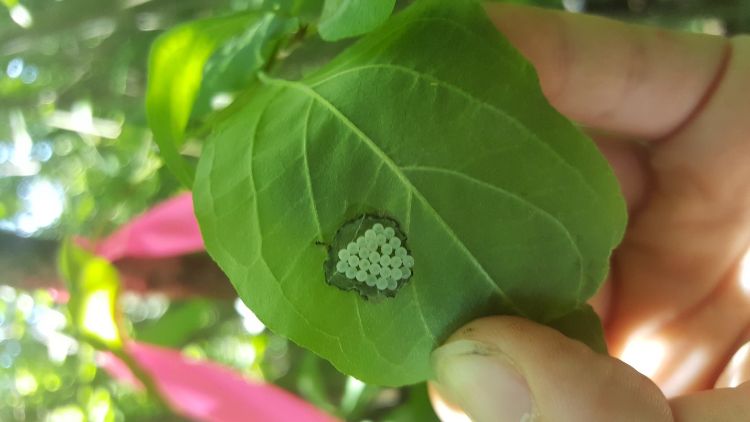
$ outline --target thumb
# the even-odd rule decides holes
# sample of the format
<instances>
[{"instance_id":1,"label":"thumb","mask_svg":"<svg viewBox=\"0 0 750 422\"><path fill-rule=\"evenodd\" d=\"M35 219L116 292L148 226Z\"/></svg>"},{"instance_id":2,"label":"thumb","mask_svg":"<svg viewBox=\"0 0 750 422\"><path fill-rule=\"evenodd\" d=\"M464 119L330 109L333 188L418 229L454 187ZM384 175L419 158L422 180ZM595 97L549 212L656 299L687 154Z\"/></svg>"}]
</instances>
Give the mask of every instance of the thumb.
<instances>
[{"instance_id":1,"label":"thumb","mask_svg":"<svg viewBox=\"0 0 750 422\"><path fill-rule=\"evenodd\" d=\"M517 317L491 317L472 322L455 333L446 344L433 351L433 364L436 380L433 386L444 399L460 407L476 422L493 421L608 421L671 421L672 417L668 402L657 386L647 378L617 359L596 353L580 342L568 338L553 329Z\"/></svg>"}]
</instances>

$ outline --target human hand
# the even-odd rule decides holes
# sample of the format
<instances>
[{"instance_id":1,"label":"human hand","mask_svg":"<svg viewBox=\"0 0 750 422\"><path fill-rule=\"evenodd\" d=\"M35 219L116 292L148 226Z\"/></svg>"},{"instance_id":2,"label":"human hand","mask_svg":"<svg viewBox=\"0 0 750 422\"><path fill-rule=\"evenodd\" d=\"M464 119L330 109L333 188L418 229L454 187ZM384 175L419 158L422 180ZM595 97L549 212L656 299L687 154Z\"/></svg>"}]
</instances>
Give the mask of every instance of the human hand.
<instances>
[{"instance_id":1,"label":"human hand","mask_svg":"<svg viewBox=\"0 0 750 422\"><path fill-rule=\"evenodd\" d=\"M447 402L461 406L475 421L745 421L750 420L750 382L750 351L750 119L750 37L722 38L634 26L599 18L507 5L490 4L487 11L500 30L536 66L545 95L559 111L589 129L617 174L630 209L630 222L624 241L613 255L611 275L593 302L603 320L611 354L626 361L598 354L551 329L517 317L482 318L461 329L432 355L438 382L432 388L433 403L443 419L452 420Z\"/></svg>"}]
</instances>

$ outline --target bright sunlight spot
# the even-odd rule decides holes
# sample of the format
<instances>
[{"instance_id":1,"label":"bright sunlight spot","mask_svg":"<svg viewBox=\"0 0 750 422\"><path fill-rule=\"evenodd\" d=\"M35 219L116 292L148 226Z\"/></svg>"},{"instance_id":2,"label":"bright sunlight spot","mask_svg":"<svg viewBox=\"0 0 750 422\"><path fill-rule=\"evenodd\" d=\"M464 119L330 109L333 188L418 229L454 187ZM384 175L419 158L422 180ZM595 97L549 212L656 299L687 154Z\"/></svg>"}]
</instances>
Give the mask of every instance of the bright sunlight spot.
<instances>
[{"instance_id":1,"label":"bright sunlight spot","mask_svg":"<svg viewBox=\"0 0 750 422\"><path fill-rule=\"evenodd\" d=\"M109 343L115 343L119 341L119 333L114 321L109 315L111 315L112 303L112 298L109 291L102 290L91 293L86 299L84 307L83 326L86 331L95 335L100 339Z\"/></svg>"},{"instance_id":2,"label":"bright sunlight spot","mask_svg":"<svg viewBox=\"0 0 750 422\"><path fill-rule=\"evenodd\" d=\"M636 336L628 341L620 357L620 359L644 375L651 377L657 373L666 354L666 345L660 340L644 338L639 336Z\"/></svg>"},{"instance_id":3,"label":"bright sunlight spot","mask_svg":"<svg viewBox=\"0 0 750 422\"><path fill-rule=\"evenodd\" d=\"M750 247L740 263L740 283L743 290L746 294L750 295Z\"/></svg>"},{"instance_id":4,"label":"bright sunlight spot","mask_svg":"<svg viewBox=\"0 0 750 422\"><path fill-rule=\"evenodd\" d=\"M93 117L90 104L86 103L79 103L74 107L72 111L56 110L51 113L47 118L45 123L50 126L75 132L82 135L98 136L103 138L114 139L118 138L122 131L122 126L119 122L112 120Z\"/></svg>"},{"instance_id":5,"label":"bright sunlight spot","mask_svg":"<svg viewBox=\"0 0 750 422\"><path fill-rule=\"evenodd\" d=\"M435 412L440 418L444 422L471 422L471 419L463 412L455 408L450 406L442 400L435 400L433 404Z\"/></svg>"},{"instance_id":6,"label":"bright sunlight spot","mask_svg":"<svg viewBox=\"0 0 750 422\"><path fill-rule=\"evenodd\" d=\"M728 366L728 370L730 375L728 385L728 387L736 387L748 380L747 375L748 370L745 366L750 366L750 361L747 359L750 358L750 341L742 346L732 358Z\"/></svg>"},{"instance_id":7,"label":"bright sunlight spot","mask_svg":"<svg viewBox=\"0 0 750 422\"><path fill-rule=\"evenodd\" d=\"M229 93L222 92L218 93L211 98L211 106L213 110L220 110L225 108L231 104L234 100L233 96Z\"/></svg>"},{"instance_id":8,"label":"bright sunlight spot","mask_svg":"<svg viewBox=\"0 0 750 422\"><path fill-rule=\"evenodd\" d=\"M667 397L669 398L679 394L684 391L696 381L696 376L700 376L700 371L705 365L708 358L706 350L694 350L679 357L680 361L676 369L671 370L672 374L671 377L660 383L660 386Z\"/></svg>"},{"instance_id":9,"label":"bright sunlight spot","mask_svg":"<svg viewBox=\"0 0 750 422\"><path fill-rule=\"evenodd\" d=\"M248 333L253 335L257 335L261 333L265 330L265 326L249 308L244 304L240 298L236 298L234 305L235 309L242 319L242 324L244 328Z\"/></svg>"},{"instance_id":10,"label":"bright sunlight spot","mask_svg":"<svg viewBox=\"0 0 750 422\"><path fill-rule=\"evenodd\" d=\"M347 377L343 396L341 401L342 409L346 412L352 412L360 400L363 392L365 390L366 384L356 378L350 376Z\"/></svg>"},{"instance_id":11,"label":"bright sunlight spot","mask_svg":"<svg viewBox=\"0 0 750 422\"><path fill-rule=\"evenodd\" d=\"M29 133L24 115L19 110L14 110L9 115L9 126L11 130L13 145L12 154L10 158L11 169L4 172L3 176L32 176L37 174L40 169L39 163L35 162L31 159L31 153L33 146L33 141ZM7 75L12 78L20 76L23 72L24 67L24 63L22 59L16 58L9 63L6 70Z\"/></svg>"},{"instance_id":12,"label":"bright sunlight spot","mask_svg":"<svg viewBox=\"0 0 750 422\"><path fill-rule=\"evenodd\" d=\"M568 11L578 13L582 12L585 8L585 0L563 0L563 7Z\"/></svg>"},{"instance_id":13,"label":"bright sunlight spot","mask_svg":"<svg viewBox=\"0 0 750 422\"><path fill-rule=\"evenodd\" d=\"M72 405L66 405L68 406L63 406L56 409L49 414L46 419L46 422L82 422L85 420L85 416L82 410L78 406Z\"/></svg>"},{"instance_id":14,"label":"bright sunlight spot","mask_svg":"<svg viewBox=\"0 0 750 422\"><path fill-rule=\"evenodd\" d=\"M44 179L34 179L24 186L20 194L24 204L25 211L19 214L16 218L15 224L18 231L24 234L29 235L56 222L63 212L64 202L64 194L61 188L56 184Z\"/></svg>"},{"instance_id":15,"label":"bright sunlight spot","mask_svg":"<svg viewBox=\"0 0 750 422\"><path fill-rule=\"evenodd\" d=\"M33 24L33 20L31 15L27 8L26 9L23 5L17 4L10 9L10 15L12 20L17 24L23 28L29 28Z\"/></svg>"},{"instance_id":16,"label":"bright sunlight spot","mask_svg":"<svg viewBox=\"0 0 750 422\"><path fill-rule=\"evenodd\" d=\"M37 392L38 384L36 379L32 373L25 369L20 369L16 372L15 383L16 391L22 396L27 396Z\"/></svg>"}]
</instances>

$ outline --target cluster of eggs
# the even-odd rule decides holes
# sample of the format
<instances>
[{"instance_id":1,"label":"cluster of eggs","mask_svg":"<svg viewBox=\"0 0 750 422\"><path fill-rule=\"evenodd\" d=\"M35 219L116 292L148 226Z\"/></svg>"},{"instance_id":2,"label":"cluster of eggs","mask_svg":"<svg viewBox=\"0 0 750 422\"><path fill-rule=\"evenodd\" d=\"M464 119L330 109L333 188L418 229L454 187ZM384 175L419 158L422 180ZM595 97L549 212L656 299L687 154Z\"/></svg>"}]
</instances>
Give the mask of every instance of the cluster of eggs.
<instances>
[{"instance_id":1,"label":"cluster of eggs","mask_svg":"<svg viewBox=\"0 0 750 422\"><path fill-rule=\"evenodd\" d=\"M350 243L344 248L337 252L338 260L336 264L336 271L342 274L348 279L357 281L382 291L387 289L392 291L397 288L400 280L407 280L411 277L414 260L403 245L401 239L397 237L393 228L384 226L380 223L376 223L362 235Z\"/></svg>"}]
</instances>

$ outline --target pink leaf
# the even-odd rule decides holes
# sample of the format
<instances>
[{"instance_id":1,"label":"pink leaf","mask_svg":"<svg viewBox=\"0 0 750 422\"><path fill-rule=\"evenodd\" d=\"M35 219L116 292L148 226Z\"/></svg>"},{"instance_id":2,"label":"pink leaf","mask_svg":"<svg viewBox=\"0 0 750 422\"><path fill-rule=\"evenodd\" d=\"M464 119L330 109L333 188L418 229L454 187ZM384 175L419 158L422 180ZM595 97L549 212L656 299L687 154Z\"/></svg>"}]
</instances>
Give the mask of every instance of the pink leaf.
<instances>
[{"instance_id":1,"label":"pink leaf","mask_svg":"<svg viewBox=\"0 0 750 422\"><path fill-rule=\"evenodd\" d=\"M273 385L249 381L231 370L215 363L204 361L193 361L174 350L133 342L127 346L128 353L146 373L150 375L165 398L175 410L187 417L210 422L296 421L313 422L333 422L337 420L289 393ZM103 353L99 360L101 365L115 378L139 385L125 365L111 354Z\"/></svg>"},{"instance_id":2,"label":"pink leaf","mask_svg":"<svg viewBox=\"0 0 750 422\"><path fill-rule=\"evenodd\" d=\"M123 258L162 258L178 256L203 251L204 246L198 225L193 212L192 197L190 193L184 193L159 204L140 216L127 223L110 236L99 243L96 249L96 254L113 262Z\"/></svg>"}]
</instances>

